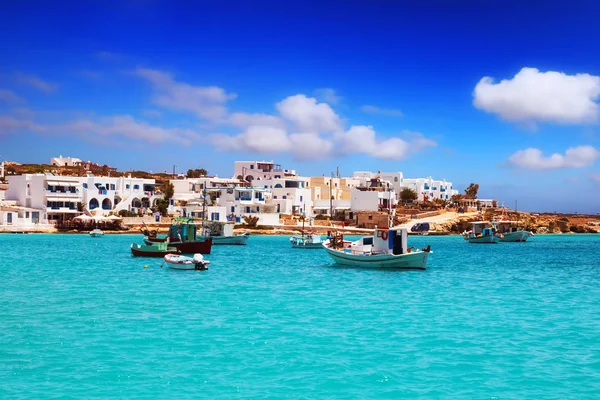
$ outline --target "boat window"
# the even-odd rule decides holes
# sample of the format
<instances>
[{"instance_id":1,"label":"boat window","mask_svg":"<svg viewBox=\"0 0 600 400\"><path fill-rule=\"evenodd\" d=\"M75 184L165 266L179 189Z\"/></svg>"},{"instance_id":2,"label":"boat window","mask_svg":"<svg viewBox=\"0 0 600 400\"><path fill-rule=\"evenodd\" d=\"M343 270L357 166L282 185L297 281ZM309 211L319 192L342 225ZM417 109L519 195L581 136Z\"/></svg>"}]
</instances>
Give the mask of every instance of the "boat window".
<instances>
[{"instance_id":1,"label":"boat window","mask_svg":"<svg viewBox=\"0 0 600 400\"><path fill-rule=\"evenodd\" d=\"M363 240L363 245L373 245L373 237L364 237Z\"/></svg>"}]
</instances>

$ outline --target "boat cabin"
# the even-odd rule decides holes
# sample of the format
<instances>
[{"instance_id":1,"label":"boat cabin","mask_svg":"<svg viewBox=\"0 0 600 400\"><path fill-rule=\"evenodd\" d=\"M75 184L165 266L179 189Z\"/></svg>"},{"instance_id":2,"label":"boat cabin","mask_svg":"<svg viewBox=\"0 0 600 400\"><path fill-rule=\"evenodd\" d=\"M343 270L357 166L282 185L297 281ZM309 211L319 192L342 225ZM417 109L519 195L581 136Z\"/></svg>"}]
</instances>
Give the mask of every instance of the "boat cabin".
<instances>
[{"instance_id":1,"label":"boat cabin","mask_svg":"<svg viewBox=\"0 0 600 400\"><path fill-rule=\"evenodd\" d=\"M398 228L396 229L385 229L375 228L374 236L366 236L351 244L351 249L353 253L390 254L398 255L409 252L407 244L408 240L407 230Z\"/></svg>"},{"instance_id":2,"label":"boat cabin","mask_svg":"<svg viewBox=\"0 0 600 400\"><path fill-rule=\"evenodd\" d=\"M480 236L493 236L494 234L494 228L492 228L488 222L473 222L472 225L472 234L477 237Z\"/></svg>"},{"instance_id":3,"label":"boat cabin","mask_svg":"<svg viewBox=\"0 0 600 400\"><path fill-rule=\"evenodd\" d=\"M511 233L518 232L523 230L523 228L515 225L516 223L512 221L498 221L494 223L494 227L496 228L498 232L503 234L506 233Z\"/></svg>"},{"instance_id":4,"label":"boat cabin","mask_svg":"<svg viewBox=\"0 0 600 400\"><path fill-rule=\"evenodd\" d=\"M186 242L192 242L196 240L197 225L191 223L191 219L186 222L180 223L175 223L170 226L168 234L168 239L173 242L179 242L177 241Z\"/></svg>"},{"instance_id":5,"label":"boat cabin","mask_svg":"<svg viewBox=\"0 0 600 400\"><path fill-rule=\"evenodd\" d=\"M204 221L203 236L224 236L228 237L233 235L234 224L230 223L215 221Z\"/></svg>"}]
</instances>

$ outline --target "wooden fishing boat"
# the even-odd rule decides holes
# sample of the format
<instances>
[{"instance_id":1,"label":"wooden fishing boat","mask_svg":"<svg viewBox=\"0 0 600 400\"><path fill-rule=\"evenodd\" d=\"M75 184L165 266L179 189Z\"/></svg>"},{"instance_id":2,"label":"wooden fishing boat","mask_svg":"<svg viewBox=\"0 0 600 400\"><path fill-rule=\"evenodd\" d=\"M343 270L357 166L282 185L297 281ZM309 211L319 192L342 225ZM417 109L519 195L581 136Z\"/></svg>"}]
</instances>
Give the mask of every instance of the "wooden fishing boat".
<instances>
[{"instance_id":1,"label":"wooden fishing boat","mask_svg":"<svg viewBox=\"0 0 600 400\"><path fill-rule=\"evenodd\" d=\"M169 243L165 242L161 242L159 243L154 243L150 245L146 244L143 245L135 243L131 244L131 249L132 255L136 256L151 257L163 257L168 254L180 254L180 252L177 248L171 247Z\"/></svg>"},{"instance_id":2,"label":"wooden fishing boat","mask_svg":"<svg viewBox=\"0 0 600 400\"><path fill-rule=\"evenodd\" d=\"M499 242L503 235L497 234L495 229L491 227L489 223L485 222L471 222L472 227L473 228L469 231L462 234L465 240L469 241L469 243L484 244L495 244Z\"/></svg>"},{"instance_id":3,"label":"wooden fishing boat","mask_svg":"<svg viewBox=\"0 0 600 400\"><path fill-rule=\"evenodd\" d=\"M344 266L385 269L426 269L428 258L431 253L430 246L423 249L415 249L407 246L408 235L406 229L380 229L376 228L373 236L366 236L354 242L344 241L343 236L338 234L325 241L322 245L335 263Z\"/></svg>"},{"instance_id":4,"label":"wooden fishing boat","mask_svg":"<svg viewBox=\"0 0 600 400\"><path fill-rule=\"evenodd\" d=\"M189 218L176 218L170 228L166 237L148 236L144 239L145 244L158 243L169 241L169 246L174 247L182 253L185 254L194 254L198 253L203 254L210 254L212 245L212 239L209 237L203 237L198 239L196 236L198 227L193 223L193 219Z\"/></svg>"},{"instance_id":5,"label":"wooden fishing boat","mask_svg":"<svg viewBox=\"0 0 600 400\"><path fill-rule=\"evenodd\" d=\"M233 235L233 230L234 224L225 222L215 221L203 221L202 235L198 239L204 239L211 238L213 245L246 245L250 235L250 233L246 232L242 234Z\"/></svg>"}]
</instances>

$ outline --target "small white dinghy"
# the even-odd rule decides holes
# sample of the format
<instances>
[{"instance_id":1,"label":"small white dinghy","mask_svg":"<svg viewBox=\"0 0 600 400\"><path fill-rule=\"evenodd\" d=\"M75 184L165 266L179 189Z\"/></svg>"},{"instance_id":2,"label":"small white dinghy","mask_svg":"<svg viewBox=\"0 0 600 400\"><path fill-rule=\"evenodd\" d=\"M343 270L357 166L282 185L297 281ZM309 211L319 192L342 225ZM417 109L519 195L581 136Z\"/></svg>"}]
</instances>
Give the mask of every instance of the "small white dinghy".
<instances>
[{"instance_id":1,"label":"small white dinghy","mask_svg":"<svg viewBox=\"0 0 600 400\"><path fill-rule=\"evenodd\" d=\"M204 259L202 254L196 253L193 257L189 257L175 254L168 254L164 256L164 261L168 264L169 268L180 270L208 270L207 264L210 264L210 261Z\"/></svg>"}]
</instances>

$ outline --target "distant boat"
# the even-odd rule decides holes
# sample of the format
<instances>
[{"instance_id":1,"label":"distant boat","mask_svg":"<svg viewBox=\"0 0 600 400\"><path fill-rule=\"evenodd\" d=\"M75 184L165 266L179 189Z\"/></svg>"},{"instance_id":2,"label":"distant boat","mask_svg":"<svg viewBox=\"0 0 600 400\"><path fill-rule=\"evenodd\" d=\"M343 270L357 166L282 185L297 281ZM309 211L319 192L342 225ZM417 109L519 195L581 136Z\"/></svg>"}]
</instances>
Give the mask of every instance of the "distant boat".
<instances>
[{"instance_id":1,"label":"distant boat","mask_svg":"<svg viewBox=\"0 0 600 400\"><path fill-rule=\"evenodd\" d=\"M150 245L146 244L143 245L134 243L130 246L132 254L135 256L152 257L163 257L168 254L178 254L181 252L173 246L172 248L168 242L160 242L158 243L154 243Z\"/></svg>"},{"instance_id":2,"label":"distant boat","mask_svg":"<svg viewBox=\"0 0 600 400\"><path fill-rule=\"evenodd\" d=\"M491 244L495 244L499 242L502 236L495 233L495 229L492 228L489 223L485 222L471 222L472 227L473 228L469 231L462 234L465 240L469 241L469 243L475 243L482 244L486 243Z\"/></svg>"},{"instance_id":3,"label":"distant boat","mask_svg":"<svg viewBox=\"0 0 600 400\"><path fill-rule=\"evenodd\" d=\"M319 249L323 247L322 244L324 241L321 235L314 235L310 233L309 234L295 235L289 238L293 248Z\"/></svg>"},{"instance_id":4,"label":"distant boat","mask_svg":"<svg viewBox=\"0 0 600 400\"><path fill-rule=\"evenodd\" d=\"M210 261L204 259L202 254L196 254L192 257L185 256L173 254L168 254L163 257L164 261L168 264L169 268L180 270L206 270L208 269L207 265L210 264Z\"/></svg>"},{"instance_id":5,"label":"distant boat","mask_svg":"<svg viewBox=\"0 0 600 400\"><path fill-rule=\"evenodd\" d=\"M203 239L211 238L213 245L246 245L250 235L249 231L242 234L234 235L233 230L234 224L230 223L215 221L207 221L203 223L203 235L198 238Z\"/></svg>"},{"instance_id":6,"label":"distant boat","mask_svg":"<svg viewBox=\"0 0 600 400\"><path fill-rule=\"evenodd\" d=\"M493 226L496 228L497 232L503 236L500 240L502 242L525 242L529 237L533 236L533 233L524 229L523 227L519 226L517 222L511 221L493 221Z\"/></svg>"},{"instance_id":7,"label":"distant boat","mask_svg":"<svg viewBox=\"0 0 600 400\"><path fill-rule=\"evenodd\" d=\"M428 258L431 253L430 246L423 249L415 249L407 246L408 238L407 230L398 228L394 229L380 229L376 228L373 236L366 236L354 242L344 241L342 235L337 234L332 238L325 241L322 245L333 260L339 265L366 268L395 269L426 269Z\"/></svg>"},{"instance_id":8,"label":"distant boat","mask_svg":"<svg viewBox=\"0 0 600 400\"><path fill-rule=\"evenodd\" d=\"M104 236L104 232L101 230L96 228L89 232L89 235L92 237L102 237Z\"/></svg>"},{"instance_id":9,"label":"distant boat","mask_svg":"<svg viewBox=\"0 0 600 400\"><path fill-rule=\"evenodd\" d=\"M175 218L174 223L170 226L169 231L166 237L151 236L147 236L144 240L146 244L156 243L169 241L169 246L174 247L184 254L194 254L198 253L203 254L210 254L212 245L212 239L209 237L196 238L197 230L198 226L193 223L193 219L189 218Z\"/></svg>"},{"instance_id":10,"label":"distant boat","mask_svg":"<svg viewBox=\"0 0 600 400\"><path fill-rule=\"evenodd\" d=\"M302 230L301 235L295 235L289 238L293 248L318 249L323 248L322 244L324 241L320 235L314 235L310 232L306 234L304 229L306 217L303 214L302 221Z\"/></svg>"}]
</instances>

